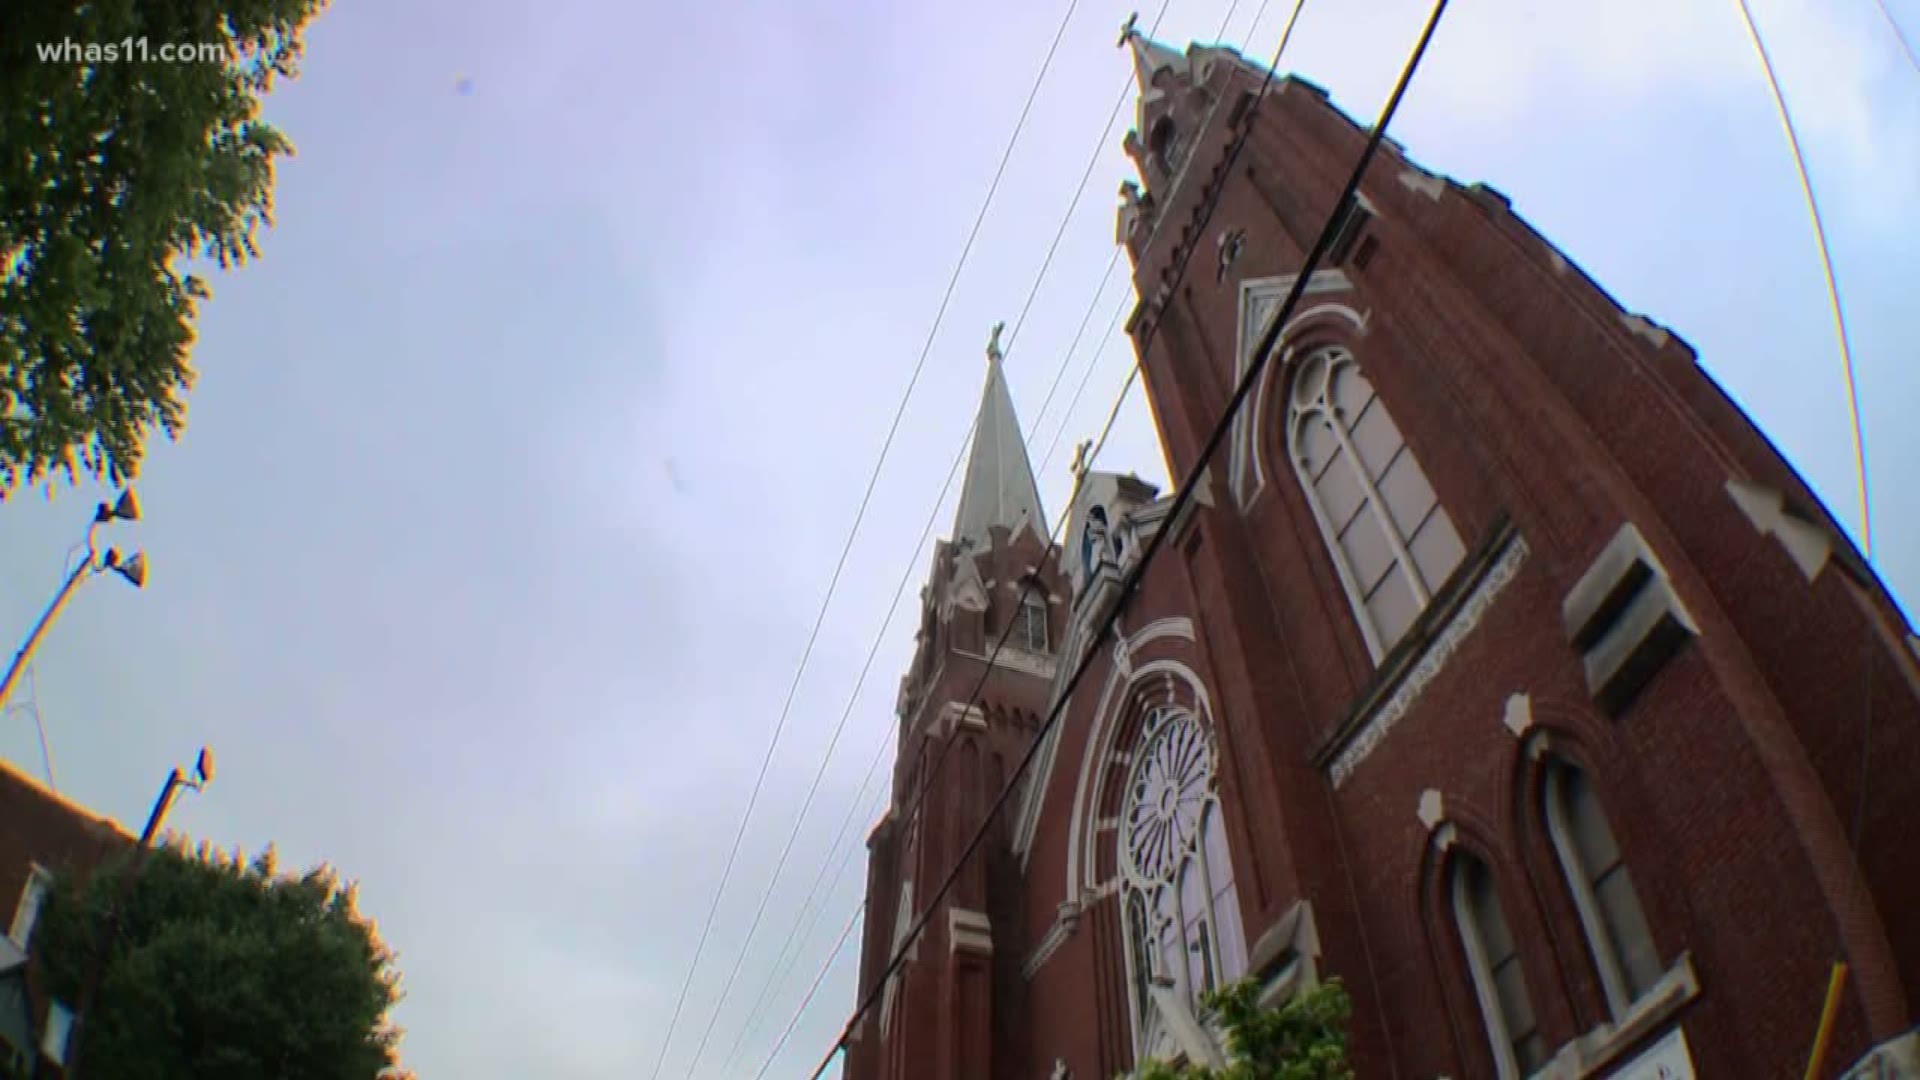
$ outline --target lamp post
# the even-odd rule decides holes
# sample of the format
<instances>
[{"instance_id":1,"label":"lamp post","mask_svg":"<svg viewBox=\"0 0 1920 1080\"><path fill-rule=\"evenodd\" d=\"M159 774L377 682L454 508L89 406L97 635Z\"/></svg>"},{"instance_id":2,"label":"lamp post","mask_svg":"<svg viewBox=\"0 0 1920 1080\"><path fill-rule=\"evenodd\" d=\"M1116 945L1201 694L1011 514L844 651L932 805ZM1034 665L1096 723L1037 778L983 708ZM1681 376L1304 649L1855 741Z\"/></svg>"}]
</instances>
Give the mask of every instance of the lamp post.
<instances>
[{"instance_id":1,"label":"lamp post","mask_svg":"<svg viewBox=\"0 0 1920 1080\"><path fill-rule=\"evenodd\" d=\"M21 673L34 654L45 632L87 577L110 570L114 571L138 588L143 587L147 576L147 566L144 554L138 552L124 559L115 547L101 554L95 547L95 535L101 526L115 520L137 521L141 518L138 501L132 488L127 488L114 504L100 503L88 528L85 541L86 556L72 571L29 633L0 682L0 708L4 707Z\"/></svg>"},{"instance_id":2,"label":"lamp post","mask_svg":"<svg viewBox=\"0 0 1920 1080\"><path fill-rule=\"evenodd\" d=\"M89 1018L109 961L117 946L121 912L125 907L135 881L143 867L146 855L180 789L201 790L214 778L214 760L209 750L202 747L190 776L177 766L171 770L150 813L129 865L119 881L112 904L104 914L104 926L78 1008L74 1012L68 1035L69 1051L64 1069L66 1080L78 1080L84 1046L84 1027Z\"/></svg>"}]
</instances>

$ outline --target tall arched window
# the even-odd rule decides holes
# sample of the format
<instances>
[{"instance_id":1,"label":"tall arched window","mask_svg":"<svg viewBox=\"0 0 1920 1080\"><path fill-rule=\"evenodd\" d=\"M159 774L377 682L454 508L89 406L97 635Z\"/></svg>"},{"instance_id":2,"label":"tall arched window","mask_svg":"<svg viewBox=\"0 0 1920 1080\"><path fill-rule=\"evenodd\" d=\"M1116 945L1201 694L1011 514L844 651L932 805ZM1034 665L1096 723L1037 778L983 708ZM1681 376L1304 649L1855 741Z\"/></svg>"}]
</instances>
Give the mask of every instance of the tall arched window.
<instances>
[{"instance_id":1,"label":"tall arched window","mask_svg":"<svg viewBox=\"0 0 1920 1080\"><path fill-rule=\"evenodd\" d=\"M1530 1075L1547 1061L1547 1047L1539 1030L1519 955L1491 872L1484 862L1470 854L1459 853L1452 862L1452 904L1499 1076L1504 1080Z\"/></svg>"},{"instance_id":2,"label":"tall arched window","mask_svg":"<svg viewBox=\"0 0 1920 1080\"><path fill-rule=\"evenodd\" d=\"M1167 705L1154 708L1145 718L1124 791L1119 828L1119 857L1128 945L1127 963L1133 988L1137 1053L1142 1057L1166 1055L1172 1036L1164 1012L1169 1005L1200 1014L1200 995L1245 973L1246 950L1215 780L1215 751L1211 733L1192 711L1182 706Z\"/></svg>"},{"instance_id":3,"label":"tall arched window","mask_svg":"<svg viewBox=\"0 0 1920 1080\"><path fill-rule=\"evenodd\" d=\"M1661 978L1661 965L1644 912L1601 805L1584 771L1558 758L1547 767L1544 791L1545 811L1553 843L1566 876L1613 1014L1620 1018Z\"/></svg>"},{"instance_id":4,"label":"tall arched window","mask_svg":"<svg viewBox=\"0 0 1920 1080\"><path fill-rule=\"evenodd\" d=\"M1301 364L1293 384L1289 412L1289 452L1305 493L1311 504L1371 652L1376 660L1397 642L1464 556L1464 546L1417 460L1350 352L1340 347L1326 347L1310 354Z\"/></svg>"}]
</instances>

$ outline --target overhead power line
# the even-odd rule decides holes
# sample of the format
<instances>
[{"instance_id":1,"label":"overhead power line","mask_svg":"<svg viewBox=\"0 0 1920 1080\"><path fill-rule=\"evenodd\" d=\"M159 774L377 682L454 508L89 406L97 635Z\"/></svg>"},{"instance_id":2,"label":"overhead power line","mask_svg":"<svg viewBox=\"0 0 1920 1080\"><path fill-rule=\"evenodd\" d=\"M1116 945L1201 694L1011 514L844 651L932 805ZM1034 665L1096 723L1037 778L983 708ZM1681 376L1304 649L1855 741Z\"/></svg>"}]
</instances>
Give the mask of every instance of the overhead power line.
<instances>
[{"instance_id":1,"label":"overhead power line","mask_svg":"<svg viewBox=\"0 0 1920 1080\"><path fill-rule=\"evenodd\" d=\"M1920 74L1920 56L1916 56L1916 51L1914 46L1884 0L1875 0L1876 5L1892 31L1909 64L1916 72Z\"/></svg>"},{"instance_id":2,"label":"overhead power line","mask_svg":"<svg viewBox=\"0 0 1920 1080\"><path fill-rule=\"evenodd\" d=\"M943 293L933 321L874 464L804 648L723 867L723 871L713 896L650 1076L657 1080L668 1052L733 869L802 678L871 499L887 455L900 428L909 401L927 361L957 285L1048 71L1079 0L1070 0L1029 91Z\"/></svg>"},{"instance_id":3,"label":"overhead power line","mask_svg":"<svg viewBox=\"0 0 1920 1080\"><path fill-rule=\"evenodd\" d=\"M721 991L718 1005L710 1012L708 1022L696 1049L690 1070L697 1065L711 1038L715 1025L750 950L753 938L763 919L775 886L791 855L792 850L817 793L822 780L846 727L860 692L898 607L899 599L909 583L921 551L929 538L940 506L944 501L975 432L970 426L966 439L962 443L948 476L913 554L909 560L900 582L896 589L894 603L889 609L879 634L875 636L841 717L837 724L805 797L800 811L777 859L772 881L763 893L752 918L744 941L736 957ZM1123 82L1109 115L1083 169L1075 190L1046 250L1034 281L1025 298L1014 324L1006 346L1006 355L1010 356L1014 346L1050 269L1055 256L1110 136L1126 100L1130 78ZM1093 309L1118 259L1118 250L1108 264L1087 315L1082 319L1079 332L1056 370L1051 386L1057 388L1090 317ZM1053 46L1048 55L1049 63L1074 9L1070 6L1054 39ZM1163 0L1149 32L1157 30L1171 4L1171 0ZM1043 402L1041 409L1043 414L1051 399L1054 390L1050 388L1047 400ZM1226 18L1230 19L1238 4L1237 0L1228 10ZM1033 92L1037 93L1040 81L1036 80ZM897 429L900 414L896 413L895 424ZM770 745L767 761L771 760L772 749ZM868 491L870 496L873 484L870 479ZM1225 29L1226 22L1223 18L1221 29ZM766 767L763 761L762 781ZM817 635L819 625L816 621L815 631ZM786 952L787 946L783 944L782 953ZM1027 113L1022 112L1022 124ZM843 549L842 560L844 565L845 553ZM796 927L801 916L796 916ZM1030 108L1032 100L1031 94L1028 103ZM699 963L697 951L695 964ZM783 711L781 723L786 717ZM789 691L790 706L792 691ZM808 905L803 903L801 911ZM1006 164L1003 157L1002 168ZM849 548L852 539L849 535ZM736 851L739 842L736 838ZM890 430L889 441L893 435ZM863 500L862 513L865 505Z\"/></svg>"},{"instance_id":4,"label":"overhead power line","mask_svg":"<svg viewBox=\"0 0 1920 1080\"><path fill-rule=\"evenodd\" d=\"M1281 333L1337 233L1346 206L1352 201L1445 11L1448 0L1437 0L1411 55L1370 134L1358 160L1281 305L1271 319L1233 395L1176 492L1162 527L1154 531L1139 559L1121 582L1118 597L1061 689L1038 731L970 838L866 992L835 1042L810 1076L815 1080L824 1073L899 967L906 954L986 836L1064 711L1064 707L1156 558L1199 487L1202 476L1225 439L1232 422L1268 364ZM1228 154L1228 173L1254 127L1249 121ZM1226 185L1216 188L1202 214L1202 233ZM1176 269L1176 289L1198 244L1188 247ZM1278 54L1254 99L1256 109L1278 66ZM1149 327L1149 341L1160 323Z\"/></svg>"}]
</instances>

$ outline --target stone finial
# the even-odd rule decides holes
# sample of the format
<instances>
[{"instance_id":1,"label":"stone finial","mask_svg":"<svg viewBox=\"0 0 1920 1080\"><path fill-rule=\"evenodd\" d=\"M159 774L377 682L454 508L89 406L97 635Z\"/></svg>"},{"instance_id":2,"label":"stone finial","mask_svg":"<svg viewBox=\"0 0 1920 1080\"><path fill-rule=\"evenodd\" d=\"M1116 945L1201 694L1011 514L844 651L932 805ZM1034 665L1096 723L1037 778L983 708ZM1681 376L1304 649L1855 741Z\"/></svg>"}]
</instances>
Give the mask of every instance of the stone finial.
<instances>
[{"instance_id":1,"label":"stone finial","mask_svg":"<svg viewBox=\"0 0 1920 1080\"><path fill-rule=\"evenodd\" d=\"M992 329L986 352L990 363L999 363L1004 357L1001 345L1001 337L1006 325L1004 321L996 323Z\"/></svg>"}]
</instances>

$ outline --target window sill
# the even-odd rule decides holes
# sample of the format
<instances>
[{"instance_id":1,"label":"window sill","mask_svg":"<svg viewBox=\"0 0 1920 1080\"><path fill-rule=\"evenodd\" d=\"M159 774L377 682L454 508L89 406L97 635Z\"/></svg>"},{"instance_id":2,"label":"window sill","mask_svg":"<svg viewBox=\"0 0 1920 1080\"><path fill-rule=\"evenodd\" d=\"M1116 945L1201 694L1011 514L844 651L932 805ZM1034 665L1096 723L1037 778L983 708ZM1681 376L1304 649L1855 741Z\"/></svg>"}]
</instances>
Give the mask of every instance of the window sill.
<instances>
[{"instance_id":1,"label":"window sill","mask_svg":"<svg viewBox=\"0 0 1920 1080\"><path fill-rule=\"evenodd\" d=\"M1702 991L1689 954L1683 952L1664 975L1617 1021L1602 1022L1591 1031L1565 1044L1548 1064L1532 1076L1537 1080L1587 1080L1603 1076L1665 1025Z\"/></svg>"}]
</instances>

